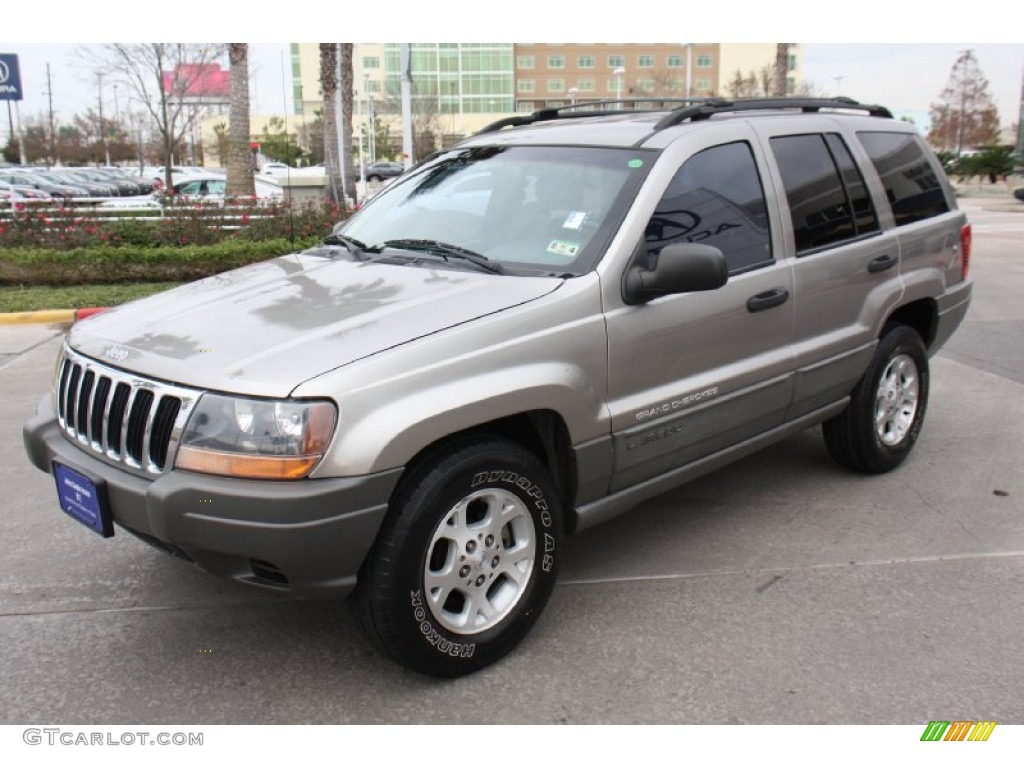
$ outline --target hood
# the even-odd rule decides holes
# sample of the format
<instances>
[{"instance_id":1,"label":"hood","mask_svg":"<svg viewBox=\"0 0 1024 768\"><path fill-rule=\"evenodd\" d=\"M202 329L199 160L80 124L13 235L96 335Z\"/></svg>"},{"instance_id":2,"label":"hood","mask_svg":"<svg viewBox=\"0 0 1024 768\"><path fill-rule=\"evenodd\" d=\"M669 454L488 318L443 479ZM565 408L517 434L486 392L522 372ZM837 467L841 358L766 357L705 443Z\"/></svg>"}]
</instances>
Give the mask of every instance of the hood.
<instances>
[{"instance_id":1,"label":"hood","mask_svg":"<svg viewBox=\"0 0 1024 768\"><path fill-rule=\"evenodd\" d=\"M493 275L443 267L378 264L302 253L286 256L221 274L90 317L75 324L68 335L70 347L103 363L141 375L186 386L255 395L284 397L301 383L330 370L436 332L536 299L558 288L560 278Z\"/></svg>"}]
</instances>

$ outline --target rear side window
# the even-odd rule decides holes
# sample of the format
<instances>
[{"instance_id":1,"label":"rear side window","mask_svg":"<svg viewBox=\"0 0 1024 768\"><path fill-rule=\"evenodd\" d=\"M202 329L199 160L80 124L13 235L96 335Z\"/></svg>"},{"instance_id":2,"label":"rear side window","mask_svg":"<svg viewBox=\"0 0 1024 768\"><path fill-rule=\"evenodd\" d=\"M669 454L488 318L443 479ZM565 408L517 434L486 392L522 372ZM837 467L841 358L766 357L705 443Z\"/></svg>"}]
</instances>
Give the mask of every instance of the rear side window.
<instances>
[{"instance_id":1,"label":"rear side window","mask_svg":"<svg viewBox=\"0 0 1024 768\"><path fill-rule=\"evenodd\" d=\"M762 186L755 159L748 144L743 141L707 148L688 159L678 171L663 196L645 230L647 250L654 255L667 245L679 242L700 242L719 248L725 256L731 274L744 271L772 262L767 210Z\"/></svg>"},{"instance_id":2,"label":"rear side window","mask_svg":"<svg viewBox=\"0 0 1024 768\"><path fill-rule=\"evenodd\" d=\"M858 132L858 136L881 179L897 225L908 224L948 212L950 208L935 168L929 160L921 139L914 134L875 132Z\"/></svg>"},{"instance_id":3,"label":"rear side window","mask_svg":"<svg viewBox=\"0 0 1024 768\"><path fill-rule=\"evenodd\" d=\"M770 143L780 171L793 225L797 255L806 254L827 246L856 238L879 230L878 221L862 177L846 146L838 135L809 134L772 138Z\"/></svg>"}]
</instances>

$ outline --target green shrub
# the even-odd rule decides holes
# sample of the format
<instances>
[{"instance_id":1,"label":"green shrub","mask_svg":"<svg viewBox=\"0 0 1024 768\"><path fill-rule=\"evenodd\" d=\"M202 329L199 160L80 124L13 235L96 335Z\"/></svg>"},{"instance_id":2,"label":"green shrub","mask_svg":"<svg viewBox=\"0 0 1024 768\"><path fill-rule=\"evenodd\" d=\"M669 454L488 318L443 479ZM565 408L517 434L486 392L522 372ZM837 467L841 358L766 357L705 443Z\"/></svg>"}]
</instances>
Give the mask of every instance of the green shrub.
<instances>
[{"instance_id":1,"label":"green shrub","mask_svg":"<svg viewBox=\"0 0 1024 768\"><path fill-rule=\"evenodd\" d=\"M284 239L258 241L231 240L212 245L175 248L130 246L125 244L63 250L38 248L6 248L0 251L0 285L75 285L144 282L186 282L305 248L315 244L321 238L315 237L292 243Z\"/></svg>"}]
</instances>

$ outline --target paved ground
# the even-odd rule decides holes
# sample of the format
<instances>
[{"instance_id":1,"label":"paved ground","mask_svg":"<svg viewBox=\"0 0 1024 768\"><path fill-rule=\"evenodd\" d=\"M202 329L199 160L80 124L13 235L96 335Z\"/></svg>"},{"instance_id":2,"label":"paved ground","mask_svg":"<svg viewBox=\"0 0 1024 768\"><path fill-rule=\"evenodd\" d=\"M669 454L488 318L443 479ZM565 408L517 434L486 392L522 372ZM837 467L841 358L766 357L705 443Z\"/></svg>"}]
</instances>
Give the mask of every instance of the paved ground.
<instances>
[{"instance_id":1,"label":"paved ground","mask_svg":"<svg viewBox=\"0 0 1024 768\"><path fill-rule=\"evenodd\" d=\"M570 540L559 587L535 631L510 658L468 679L442 683L402 671L366 646L343 605L279 599L207 576L122 534L105 542L59 512L52 480L24 461L19 430L51 378L59 328L0 329L0 428L3 564L0 593L0 723L908 723L961 718L1024 723L1024 517L1024 343L1024 256L1024 216L986 212L967 201L975 224L975 302L967 323L933 364L932 395L926 428L911 460L896 473L874 479L851 475L831 463L815 430L643 505L632 513Z\"/></svg>"}]
</instances>

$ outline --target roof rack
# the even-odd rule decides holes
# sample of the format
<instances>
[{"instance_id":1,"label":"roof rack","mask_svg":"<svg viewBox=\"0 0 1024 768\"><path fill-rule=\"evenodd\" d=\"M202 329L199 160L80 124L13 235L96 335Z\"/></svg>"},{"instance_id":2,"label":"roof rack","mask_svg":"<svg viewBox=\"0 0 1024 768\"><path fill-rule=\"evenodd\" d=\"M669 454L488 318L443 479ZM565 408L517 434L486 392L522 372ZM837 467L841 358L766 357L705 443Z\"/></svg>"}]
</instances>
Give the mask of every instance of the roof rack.
<instances>
[{"instance_id":1,"label":"roof rack","mask_svg":"<svg viewBox=\"0 0 1024 768\"><path fill-rule=\"evenodd\" d=\"M771 97L729 100L718 98L639 98L581 102L574 105L543 108L526 115L509 117L494 122L481 129L476 135L498 131L507 127L517 127L545 121L665 111L665 105L681 105L668 113L655 124L654 130L659 131L686 121L705 120L716 114L742 111L799 109L803 112L816 112L826 109L860 110L873 117L891 118L892 114L887 108L877 105L864 105L849 97L838 96L829 98L793 97ZM610 109L606 107L628 104L634 109ZM653 105L642 109L635 108L642 105Z\"/></svg>"},{"instance_id":2,"label":"roof rack","mask_svg":"<svg viewBox=\"0 0 1024 768\"><path fill-rule=\"evenodd\" d=\"M679 105L686 106L698 104L706 104L714 100L703 98L655 98L642 98L588 101L557 107L544 107L529 114L504 118L487 125L474 135L479 135L501 130L507 127L516 127L552 120L595 117L615 115L634 114L641 112L664 112L667 105ZM607 109L614 105L630 105L632 109ZM641 105L652 105L638 109Z\"/></svg>"},{"instance_id":3,"label":"roof rack","mask_svg":"<svg viewBox=\"0 0 1024 768\"><path fill-rule=\"evenodd\" d=\"M694 121L707 119L716 114L731 112L762 110L799 109L803 112L817 112L823 109L838 109L866 111L872 117L892 118L892 114L887 108L877 105L864 105L851 98L839 96L831 98L785 97L742 99L734 100L710 99L702 104L683 107L668 114L655 124L654 130L659 131L687 120Z\"/></svg>"}]
</instances>

